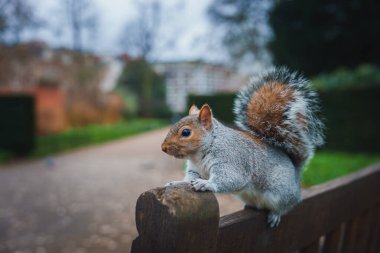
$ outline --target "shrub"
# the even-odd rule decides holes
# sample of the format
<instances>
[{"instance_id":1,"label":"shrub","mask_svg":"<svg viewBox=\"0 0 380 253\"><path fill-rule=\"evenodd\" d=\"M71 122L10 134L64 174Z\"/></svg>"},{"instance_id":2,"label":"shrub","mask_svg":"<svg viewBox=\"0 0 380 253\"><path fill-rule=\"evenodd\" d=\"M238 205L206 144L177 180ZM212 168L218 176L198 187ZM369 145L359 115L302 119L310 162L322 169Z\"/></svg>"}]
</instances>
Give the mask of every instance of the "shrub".
<instances>
[{"instance_id":1,"label":"shrub","mask_svg":"<svg viewBox=\"0 0 380 253\"><path fill-rule=\"evenodd\" d=\"M204 104L209 104L212 109L214 116L221 121L228 124L232 124L233 122L234 116L232 111L233 101L235 97L235 93L220 93L222 94L208 95L188 95L188 109L193 104L197 105L200 108Z\"/></svg>"},{"instance_id":2,"label":"shrub","mask_svg":"<svg viewBox=\"0 0 380 253\"><path fill-rule=\"evenodd\" d=\"M135 98L137 98L137 115L145 117L166 117L171 114L165 102L165 90L164 79L154 71L149 63L142 59L137 59L129 62L125 66L119 80L119 86L124 88L124 92L132 93Z\"/></svg>"},{"instance_id":3,"label":"shrub","mask_svg":"<svg viewBox=\"0 0 380 253\"><path fill-rule=\"evenodd\" d=\"M353 70L342 68L330 73L326 74L322 74L313 79L313 84L317 89L322 90L328 90L361 89L376 88L380 88L380 68L375 65L362 65L357 68Z\"/></svg>"},{"instance_id":4,"label":"shrub","mask_svg":"<svg viewBox=\"0 0 380 253\"><path fill-rule=\"evenodd\" d=\"M28 152L33 148L35 140L34 136L35 132L34 109L34 100L32 96L26 95L13 95L11 96L0 96L0 115L2 119L0 126L0 149L3 149L22 154Z\"/></svg>"}]
</instances>

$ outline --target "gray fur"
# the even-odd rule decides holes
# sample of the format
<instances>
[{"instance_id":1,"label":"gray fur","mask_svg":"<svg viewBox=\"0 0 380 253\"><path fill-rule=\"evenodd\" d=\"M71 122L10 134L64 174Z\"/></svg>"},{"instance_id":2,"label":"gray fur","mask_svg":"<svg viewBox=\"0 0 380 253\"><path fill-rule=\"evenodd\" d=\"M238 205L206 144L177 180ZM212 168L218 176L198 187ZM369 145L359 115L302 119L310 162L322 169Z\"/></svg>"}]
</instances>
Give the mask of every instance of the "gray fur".
<instances>
[{"instance_id":1,"label":"gray fur","mask_svg":"<svg viewBox=\"0 0 380 253\"><path fill-rule=\"evenodd\" d=\"M204 191L208 190L210 191L224 193L232 193L248 205L263 209L268 209L271 211L268 220L272 226L276 226L280 220L280 216L286 213L301 200L301 196L299 182L299 178L293 164L287 155L283 151L264 143L258 143L241 132L234 130L223 125L214 119L212 128L209 135L211 138L204 139L203 148L196 153L188 157L186 182L191 182L195 190Z\"/></svg>"}]
</instances>

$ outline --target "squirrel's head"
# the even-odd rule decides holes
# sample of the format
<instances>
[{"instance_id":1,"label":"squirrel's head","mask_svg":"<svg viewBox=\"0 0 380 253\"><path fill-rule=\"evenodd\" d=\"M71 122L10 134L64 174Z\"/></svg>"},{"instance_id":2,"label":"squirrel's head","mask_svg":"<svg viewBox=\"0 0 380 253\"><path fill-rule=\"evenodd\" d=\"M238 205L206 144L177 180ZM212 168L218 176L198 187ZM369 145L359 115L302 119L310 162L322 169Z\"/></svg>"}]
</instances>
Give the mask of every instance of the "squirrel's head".
<instances>
[{"instance_id":1,"label":"squirrel's head","mask_svg":"<svg viewBox=\"0 0 380 253\"><path fill-rule=\"evenodd\" d=\"M204 138L212 128L212 113L211 109L208 104L204 104L200 110L194 105L189 109L189 115L183 118L173 126L170 130L161 146L163 151L168 154L177 158L185 158L192 154L194 154L198 151L202 144Z\"/></svg>"}]
</instances>

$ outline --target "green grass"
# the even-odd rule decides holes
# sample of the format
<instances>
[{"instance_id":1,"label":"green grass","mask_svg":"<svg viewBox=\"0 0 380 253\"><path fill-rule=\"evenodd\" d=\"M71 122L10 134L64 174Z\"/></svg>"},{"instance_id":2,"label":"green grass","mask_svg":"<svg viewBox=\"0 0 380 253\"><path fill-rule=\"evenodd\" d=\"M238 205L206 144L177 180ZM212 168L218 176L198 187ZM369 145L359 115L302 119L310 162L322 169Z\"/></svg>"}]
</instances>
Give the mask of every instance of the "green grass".
<instances>
[{"instance_id":1,"label":"green grass","mask_svg":"<svg viewBox=\"0 0 380 253\"><path fill-rule=\"evenodd\" d=\"M168 124L167 121L155 119L135 119L131 120L116 123L104 125L91 125L79 128L74 128L61 133L44 136L38 136L36 139L36 146L29 155L29 157L41 157L50 155L64 151L94 144L97 144L133 135L150 130L156 129L164 126ZM14 158L14 156L8 152L0 152L0 161L5 161Z\"/></svg>"},{"instance_id":2,"label":"green grass","mask_svg":"<svg viewBox=\"0 0 380 253\"><path fill-rule=\"evenodd\" d=\"M324 151L320 152L317 152L313 159L312 159L304 172L302 176L302 180L303 186L307 187L325 182L350 173L380 162L380 155L373 155L359 154L339 152Z\"/></svg>"}]
</instances>

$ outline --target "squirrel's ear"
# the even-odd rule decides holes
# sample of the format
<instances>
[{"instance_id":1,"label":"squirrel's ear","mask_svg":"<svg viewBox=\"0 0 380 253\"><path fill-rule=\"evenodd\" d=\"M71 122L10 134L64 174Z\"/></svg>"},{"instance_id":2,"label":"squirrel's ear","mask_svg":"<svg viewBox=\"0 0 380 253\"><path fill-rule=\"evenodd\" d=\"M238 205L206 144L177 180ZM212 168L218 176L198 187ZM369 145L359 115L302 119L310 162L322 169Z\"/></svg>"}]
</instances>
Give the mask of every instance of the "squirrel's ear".
<instances>
[{"instance_id":1,"label":"squirrel's ear","mask_svg":"<svg viewBox=\"0 0 380 253\"><path fill-rule=\"evenodd\" d=\"M199 115L199 121L201 122L202 126L206 128L207 130L211 128L212 124L212 113L211 109L208 104L204 104L200 110Z\"/></svg>"},{"instance_id":2,"label":"squirrel's ear","mask_svg":"<svg viewBox=\"0 0 380 253\"><path fill-rule=\"evenodd\" d=\"M189 116L192 115L198 115L199 114L199 110L197 106L193 104L190 108L189 111Z\"/></svg>"}]
</instances>

